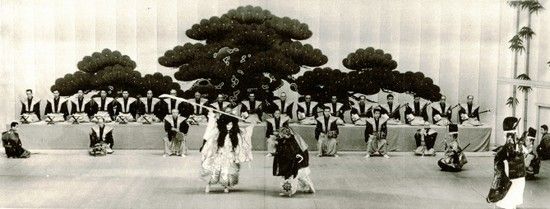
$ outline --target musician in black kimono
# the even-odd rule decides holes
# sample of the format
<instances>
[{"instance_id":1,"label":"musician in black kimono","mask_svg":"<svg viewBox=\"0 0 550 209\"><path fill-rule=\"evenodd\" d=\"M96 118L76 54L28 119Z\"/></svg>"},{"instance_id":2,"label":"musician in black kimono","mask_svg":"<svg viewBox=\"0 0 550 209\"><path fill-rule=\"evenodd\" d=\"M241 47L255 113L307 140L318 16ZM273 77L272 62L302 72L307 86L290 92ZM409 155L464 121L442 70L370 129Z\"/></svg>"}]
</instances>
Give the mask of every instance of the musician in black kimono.
<instances>
[{"instance_id":1,"label":"musician in black kimono","mask_svg":"<svg viewBox=\"0 0 550 209\"><path fill-rule=\"evenodd\" d=\"M262 106L262 102L256 100L255 94L251 93L249 96L248 100L245 100L241 102L241 106L240 113L241 111L241 116L245 118L251 118L248 120L253 121L259 122L261 121L263 112L262 111L263 107Z\"/></svg>"},{"instance_id":2,"label":"musician in black kimono","mask_svg":"<svg viewBox=\"0 0 550 209\"><path fill-rule=\"evenodd\" d=\"M220 111L224 111L225 109L231 105L231 103L226 101L224 95L220 94L217 97L216 101L212 102L210 105L211 107ZM234 108L233 106L232 108Z\"/></svg>"},{"instance_id":3,"label":"musician in black kimono","mask_svg":"<svg viewBox=\"0 0 550 209\"><path fill-rule=\"evenodd\" d=\"M362 95L361 97L360 95L359 101L354 103L351 109L350 113L352 122L356 125L361 125L361 126L366 124L366 120L368 117L372 117L369 111L373 110L372 109L372 106L376 106L376 104L372 103L368 103L367 100L366 96Z\"/></svg>"},{"instance_id":4,"label":"musician in black kimono","mask_svg":"<svg viewBox=\"0 0 550 209\"><path fill-rule=\"evenodd\" d=\"M78 92L74 98L74 96L70 98L72 104L71 111L71 115L68 120L74 122L75 120L80 123L81 122L89 122L94 113L98 111L97 106L93 100L84 97L84 93L82 90L78 90Z\"/></svg>"},{"instance_id":5,"label":"musician in black kimono","mask_svg":"<svg viewBox=\"0 0 550 209\"><path fill-rule=\"evenodd\" d=\"M22 145L21 141L17 132L19 124L16 122L12 122L10 125L10 130L6 131L2 133L2 143L5 150L5 153L8 158L29 158L31 154L31 153L22 147Z\"/></svg>"},{"instance_id":6,"label":"musician in black kimono","mask_svg":"<svg viewBox=\"0 0 550 209\"><path fill-rule=\"evenodd\" d=\"M44 120L47 122L60 122L65 121L66 117L69 115L69 111L67 105L67 101L65 98L61 98L58 90L55 90L51 93L53 93L53 98L47 100L47 102L44 115L45 115Z\"/></svg>"},{"instance_id":7,"label":"musician in black kimono","mask_svg":"<svg viewBox=\"0 0 550 209\"><path fill-rule=\"evenodd\" d=\"M401 115L400 111L402 106L398 103L395 102L394 97L392 94L388 94L387 97L387 102L378 106L382 107L381 108L381 114L388 118L388 125L397 124L401 124Z\"/></svg>"},{"instance_id":8,"label":"musician in black kimono","mask_svg":"<svg viewBox=\"0 0 550 209\"><path fill-rule=\"evenodd\" d=\"M325 103L324 106L328 108L329 108L330 111L332 116L339 118L338 120L338 124L340 125L344 124L344 120L343 122L344 116L344 112L346 107L345 107L343 103L339 102L337 96L332 96L331 98L331 102L329 103Z\"/></svg>"},{"instance_id":9,"label":"musician in black kimono","mask_svg":"<svg viewBox=\"0 0 550 209\"><path fill-rule=\"evenodd\" d=\"M33 92L31 89L27 89L26 92L26 98L23 100L21 100L22 109L21 110L21 122L25 123L29 123L36 122L40 121L40 99L37 98L33 96Z\"/></svg>"},{"instance_id":10,"label":"musician in black kimono","mask_svg":"<svg viewBox=\"0 0 550 209\"><path fill-rule=\"evenodd\" d=\"M181 156L182 157L186 157L188 149L186 143L186 137L188 132L189 126L187 122L187 118L184 117L179 114L179 110L175 109L171 110L171 115L167 115L164 119L164 128L168 135L164 139L164 157L171 155Z\"/></svg>"},{"instance_id":11,"label":"musician in black kimono","mask_svg":"<svg viewBox=\"0 0 550 209\"><path fill-rule=\"evenodd\" d=\"M114 143L113 132L112 134L113 128L109 127L105 125L105 120L102 116L97 119L97 126L91 127L90 138L90 145L89 154L93 156L102 156L107 154L111 154L115 151L112 150Z\"/></svg>"},{"instance_id":12,"label":"musician in black kimono","mask_svg":"<svg viewBox=\"0 0 550 209\"><path fill-rule=\"evenodd\" d=\"M439 126L445 126L449 125L452 117L452 109L449 104L446 103L446 96L442 95L439 102L431 104L432 112L432 117L433 123Z\"/></svg>"},{"instance_id":13,"label":"musician in black kimono","mask_svg":"<svg viewBox=\"0 0 550 209\"><path fill-rule=\"evenodd\" d=\"M93 98L94 102L90 104L95 105L97 106L93 109L97 109L97 112L93 113L93 118L90 120L96 123L99 117L104 118L105 122L109 122L113 121L120 110L118 105L116 101L112 98L111 97L107 97L107 93L106 90L101 90L100 93L100 97L97 97Z\"/></svg>"},{"instance_id":14,"label":"musician in black kimono","mask_svg":"<svg viewBox=\"0 0 550 209\"><path fill-rule=\"evenodd\" d=\"M293 118L293 102L287 101L287 96L285 92L281 92L283 93L280 93L279 99L274 100L272 103L276 105L277 109L279 109L282 115L286 115L287 116L291 119Z\"/></svg>"},{"instance_id":15,"label":"musician in black kimono","mask_svg":"<svg viewBox=\"0 0 550 209\"><path fill-rule=\"evenodd\" d=\"M137 118L137 122L142 123L147 123L145 124L151 123L160 122L159 118L163 118L162 111L162 104L160 99L154 98L152 90L148 90L146 97L141 97L137 98L133 108L135 111L135 118Z\"/></svg>"},{"instance_id":16,"label":"musician in black kimono","mask_svg":"<svg viewBox=\"0 0 550 209\"><path fill-rule=\"evenodd\" d=\"M368 118L365 131L365 141L367 144L367 153L364 158L369 158L373 155L380 155L386 158L390 158L387 151L387 142L386 138L387 134L387 126L386 122L389 119L385 117L381 117L381 110L378 108L374 108L373 111L374 113L372 118Z\"/></svg>"},{"instance_id":17,"label":"musician in black kimono","mask_svg":"<svg viewBox=\"0 0 550 209\"><path fill-rule=\"evenodd\" d=\"M280 128L289 126L289 122L290 118L287 116L281 114L280 110L276 109L273 114L273 118L268 119L266 120L267 124L266 131L266 135L267 149L268 153L267 156L272 156L276 151L275 147L277 142L276 138Z\"/></svg>"},{"instance_id":18,"label":"musician in black kimono","mask_svg":"<svg viewBox=\"0 0 550 209\"><path fill-rule=\"evenodd\" d=\"M322 116L316 118L315 138L317 139L318 143L319 157L323 156L327 156L338 157L337 152L337 141L336 139L338 135L339 131L337 123L338 118L331 116L330 111L331 109L320 107L324 109Z\"/></svg>"},{"instance_id":19,"label":"musician in black kimono","mask_svg":"<svg viewBox=\"0 0 550 209\"><path fill-rule=\"evenodd\" d=\"M299 102L298 105L296 113L297 115L298 121L302 124L311 125L316 124L315 118L316 118L318 114L317 115L318 103L314 101L312 101L311 95L305 95L304 98L304 102Z\"/></svg>"},{"instance_id":20,"label":"musician in black kimono","mask_svg":"<svg viewBox=\"0 0 550 209\"><path fill-rule=\"evenodd\" d=\"M438 164L442 171L460 172L462 168L467 162L466 156L463 154L463 150L460 146L458 140L458 126L455 124L450 124L448 127L450 137L450 141L445 141L445 156L438 161Z\"/></svg>"},{"instance_id":21,"label":"musician in black kimono","mask_svg":"<svg viewBox=\"0 0 550 209\"><path fill-rule=\"evenodd\" d=\"M134 116L136 111L135 106L132 104L137 101L136 100L135 98L129 97L129 93L127 90L123 90L122 93L122 97L116 99L117 106L120 107L120 113L116 117L116 121L121 123L132 122L136 121Z\"/></svg>"},{"instance_id":22,"label":"musician in black kimono","mask_svg":"<svg viewBox=\"0 0 550 209\"><path fill-rule=\"evenodd\" d=\"M472 95L468 95L467 98L467 103L463 104L465 103L460 104L459 116L459 120L462 125L477 126L481 125L480 120L479 114L480 114L478 105L473 104L474 97Z\"/></svg>"},{"instance_id":23,"label":"musician in black kimono","mask_svg":"<svg viewBox=\"0 0 550 209\"><path fill-rule=\"evenodd\" d=\"M195 123L205 122L207 121L207 117L208 111L206 108L202 108L200 105L206 106L208 102L207 98L202 98L202 94L198 91L194 93L194 98L187 100L192 104L199 104L197 105L193 105L193 113L189 116L189 120L188 121Z\"/></svg>"},{"instance_id":24,"label":"musician in black kimono","mask_svg":"<svg viewBox=\"0 0 550 209\"><path fill-rule=\"evenodd\" d=\"M421 101L421 97L417 95L414 96L414 101L408 105L408 106L405 112L406 120L407 124L409 124L415 126L422 126L428 124L428 117L426 109L427 105L427 103L423 101Z\"/></svg>"},{"instance_id":25,"label":"musician in black kimono","mask_svg":"<svg viewBox=\"0 0 550 209\"><path fill-rule=\"evenodd\" d=\"M167 98L163 100L163 107L162 109L164 113L163 114L164 116L168 116L172 114L171 113L173 109L177 109L180 115L183 115L184 113L183 105L181 105L182 102L178 100L170 98ZM170 95L176 97L177 97L177 92L175 89L171 89L170 91Z\"/></svg>"}]
</instances>

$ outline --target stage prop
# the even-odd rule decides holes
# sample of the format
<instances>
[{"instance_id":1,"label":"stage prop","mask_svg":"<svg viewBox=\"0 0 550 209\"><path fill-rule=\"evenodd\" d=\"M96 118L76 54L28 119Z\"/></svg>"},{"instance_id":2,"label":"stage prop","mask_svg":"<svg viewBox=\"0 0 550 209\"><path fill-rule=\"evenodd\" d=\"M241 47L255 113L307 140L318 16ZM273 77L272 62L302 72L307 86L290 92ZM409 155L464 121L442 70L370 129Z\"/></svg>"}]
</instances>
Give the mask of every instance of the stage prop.
<instances>
[{"instance_id":1,"label":"stage prop","mask_svg":"<svg viewBox=\"0 0 550 209\"><path fill-rule=\"evenodd\" d=\"M18 131L26 148L31 149L87 149L89 145L89 133L93 123L72 124L68 122L57 123L53 125L48 125L44 122L32 124L21 124ZM148 125L137 123L120 124L110 123L106 125L113 127L114 145L114 149L155 149L160 151L164 148L162 139L166 134L162 123L156 123ZM416 148L414 136L418 127L403 125L388 126L388 135L389 151L398 151L411 152ZM459 127L460 144L464 146L469 143L471 144L466 151L488 151L491 132L491 127L482 126L478 127ZM364 127L347 125L341 127L338 139L339 150L348 151L366 151L366 145L363 139ZM190 126L187 138L188 147L192 150L197 150L202 144L202 137L206 128L205 124ZM310 150L316 150L316 142L314 135L315 126L291 124L292 128L303 137L308 144ZM254 150L266 150L265 132L267 128L262 124L254 127L252 142ZM448 135L446 127L432 126L430 127L439 133L434 148L438 151L444 151L444 137Z\"/></svg>"}]
</instances>

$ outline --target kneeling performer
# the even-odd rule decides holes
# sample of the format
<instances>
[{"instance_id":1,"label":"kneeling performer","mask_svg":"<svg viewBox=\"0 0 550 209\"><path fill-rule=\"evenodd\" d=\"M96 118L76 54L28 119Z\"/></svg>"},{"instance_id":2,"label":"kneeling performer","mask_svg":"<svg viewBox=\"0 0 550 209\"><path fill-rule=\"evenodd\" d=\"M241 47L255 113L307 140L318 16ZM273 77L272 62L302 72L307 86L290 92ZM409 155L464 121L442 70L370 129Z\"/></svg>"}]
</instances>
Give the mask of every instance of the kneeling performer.
<instances>
[{"instance_id":1,"label":"kneeling performer","mask_svg":"<svg viewBox=\"0 0 550 209\"><path fill-rule=\"evenodd\" d=\"M171 115L167 115L164 119L164 128L167 133L167 136L163 138L164 142L164 157L171 155L181 156L182 157L186 157L187 152L187 148L185 139L189 128L186 118L179 115L179 110L174 108L171 112Z\"/></svg>"},{"instance_id":2,"label":"kneeling performer","mask_svg":"<svg viewBox=\"0 0 550 209\"><path fill-rule=\"evenodd\" d=\"M373 108L373 118L368 118L367 121L365 133L365 138L367 145L367 153L365 158L369 158L372 155L380 155L386 157L384 158L389 158L389 155L387 153L387 142L386 138L387 134L387 123L388 118L384 117L383 119L381 116L381 110L378 108Z\"/></svg>"},{"instance_id":3,"label":"kneeling performer","mask_svg":"<svg viewBox=\"0 0 550 209\"><path fill-rule=\"evenodd\" d=\"M97 125L91 129L90 138L90 147L89 154L93 156L103 156L107 154L111 154L114 152L112 149L114 142L112 132L113 128L105 126L105 119L101 117L97 119Z\"/></svg>"},{"instance_id":4,"label":"kneeling performer","mask_svg":"<svg viewBox=\"0 0 550 209\"><path fill-rule=\"evenodd\" d=\"M280 194L281 196L285 195L292 196L298 189L313 193L315 192L312 181L309 176L310 172L309 165L309 156L306 143L300 136L296 134L288 127L282 127L277 137L277 149L273 163L273 175L283 177L282 189Z\"/></svg>"},{"instance_id":5,"label":"kneeling performer","mask_svg":"<svg viewBox=\"0 0 550 209\"><path fill-rule=\"evenodd\" d=\"M421 128L423 129L418 129L417 132L414 137L415 137L416 146L415 155L423 155L434 156L436 155L435 151L433 147L434 147L437 136L437 132L429 127Z\"/></svg>"},{"instance_id":6,"label":"kneeling performer","mask_svg":"<svg viewBox=\"0 0 550 209\"><path fill-rule=\"evenodd\" d=\"M317 123L315 131L315 137L318 141L318 145L319 157L324 156L329 156L338 157L337 152L337 141L336 139L339 132L337 122L338 118L331 116L330 109L325 108L322 116L316 118L316 123Z\"/></svg>"},{"instance_id":7,"label":"kneeling performer","mask_svg":"<svg viewBox=\"0 0 550 209\"><path fill-rule=\"evenodd\" d=\"M18 122L12 122L10 125L10 130L7 131L2 133L2 141L5 152L8 158L29 158L31 154L31 153L23 148L22 145L21 141L17 132L17 131L19 124Z\"/></svg>"},{"instance_id":8,"label":"kneeling performer","mask_svg":"<svg viewBox=\"0 0 550 209\"><path fill-rule=\"evenodd\" d=\"M458 126L455 124L451 124L448 126L449 132L451 136L450 142L445 141L445 157L439 160L438 164L442 171L446 171L457 172L461 171L463 165L467 163L466 157L463 153L463 149L461 149L458 140Z\"/></svg>"},{"instance_id":9,"label":"kneeling performer","mask_svg":"<svg viewBox=\"0 0 550 209\"><path fill-rule=\"evenodd\" d=\"M285 115L281 115L281 111L279 109L275 109L273 114L273 118L267 119L266 135L267 149L268 153L267 156L272 156L276 151L276 145L277 141L276 138L279 133L279 129L283 127L288 127L288 123L290 119L289 117Z\"/></svg>"}]
</instances>

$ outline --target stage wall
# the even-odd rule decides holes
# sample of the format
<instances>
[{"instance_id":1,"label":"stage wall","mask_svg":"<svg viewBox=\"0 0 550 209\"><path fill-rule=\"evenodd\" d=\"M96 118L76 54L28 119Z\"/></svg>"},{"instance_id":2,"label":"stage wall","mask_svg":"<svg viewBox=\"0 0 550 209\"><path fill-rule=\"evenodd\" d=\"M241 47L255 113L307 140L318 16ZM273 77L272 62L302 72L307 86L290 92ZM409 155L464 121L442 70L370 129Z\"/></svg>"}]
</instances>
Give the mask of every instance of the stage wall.
<instances>
[{"instance_id":1,"label":"stage wall","mask_svg":"<svg viewBox=\"0 0 550 209\"><path fill-rule=\"evenodd\" d=\"M142 74L158 72L171 75L175 71L158 65L157 58L167 50L191 40L185 36L185 31L201 19L223 14L230 9L249 4L262 7L279 16L288 16L308 24L314 35L305 42L319 48L330 58L325 66L342 69L341 60L349 53L357 49L372 46L391 53L398 62L400 71L421 71L439 85L451 104L455 104L471 93L483 108L494 110L482 116L482 121L500 130L501 124L494 121L500 121L511 112L505 105L505 99L511 95L510 86L497 86L497 76L511 77L513 57L507 43L514 31L515 11L502 0L468 0L456 1L418 0L354 0L340 1L318 0L293 1L243 0L239 1L217 0L120 0L30 1L0 0L1 14L0 88L2 93L0 100L0 123L4 124L14 119L20 107L17 101L27 88L34 89L39 98L49 97L49 88L57 78L77 70L76 63L84 56L106 48L121 51L137 62L137 68ZM540 14L533 17L533 30L537 33L531 44L531 78L543 81L550 81L550 71L546 63L550 58L550 12L544 9ZM549 91L536 90L530 97L531 104L548 102ZM534 105L530 110L531 126L536 125ZM501 143L501 132L492 133ZM524 60L520 59L520 73L523 73ZM550 1L541 1L546 8L550 8ZM410 100L409 96L401 96L400 101ZM384 94L373 98L385 98Z\"/></svg>"}]
</instances>

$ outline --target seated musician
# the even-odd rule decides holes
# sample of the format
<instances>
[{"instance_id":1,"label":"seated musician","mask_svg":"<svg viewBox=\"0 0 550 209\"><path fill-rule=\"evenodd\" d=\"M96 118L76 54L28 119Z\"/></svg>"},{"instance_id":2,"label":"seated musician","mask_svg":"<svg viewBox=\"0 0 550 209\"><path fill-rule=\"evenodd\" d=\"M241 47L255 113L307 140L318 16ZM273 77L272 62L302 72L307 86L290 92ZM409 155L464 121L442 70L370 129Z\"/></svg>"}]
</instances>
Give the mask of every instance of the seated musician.
<instances>
[{"instance_id":1,"label":"seated musician","mask_svg":"<svg viewBox=\"0 0 550 209\"><path fill-rule=\"evenodd\" d=\"M272 103L276 105L277 109L279 109L282 115L286 115L287 116L291 119L293 118L293 112L292 114L293 106L293 102L287 101L287 96L285 92L281 92L279 96L279 99L274 100Z\"/></svg>"},{"instance_id":2,"label":"seated musician","mask_svg":"<svg viewBox=\"0 0 550 209\"><path fill-rule=\"evenodd\" d=\"M170 98L166 98L164 99L163 100L163 104L164 116L168 116L171 115L171 111L174 109L178 109L179 114L184 112L182 108L184 107L181 105L181 101L179 101L175 99ZM177 97L177 92L175 89L171 89L170 91L170 95L176 97Z\"/></svg>"},{"instance_id":3,"label":"seated musician","mask_svg":"<svg viewBox=\"0 0 550 209\"><path fill-rule=\"evenodd\" d=\"M10 125L10 130L6 131L2 133L2 141L6 156L9 158L29 158L31 154L31 153L23 148L22 145L21 141L17 132L19 124L20 123L14 122L13 121Z\"/></svg>"},{"instance_id":4,"label":"seated musician","mask_svg":"<svg viewBox=\"0 0 550 209\"><path fill-rule=\"evenodd\" d=\"M117 103L113 98L107 97L107 93L106 90L101 90L100 93L100 97L97 97L93 98L94 102L90 104L97 106L93 108L98 110L94 113L92 118L91 121L96 122L98 121L98 118L103 118L105 123L106 122L111 122L116 117L116 113L120 110L118 110L118 105Z\"/></svg>"},{"instance_id":5,"label":"seated musician","mask_svg":"<svg viewBox=\"0 0 550 209\"><path fill-rule=\"evenodd\" d=\"M482 125L480 121L479 114L479 106L473 104L474 97L472 95L468 95L467 98L467 103L463 104L465 103L460 104L459 117L460 124L470 126L478 126Z\"/></svg>"},{"instance_id":6,"label":"seated musician","mask_svg":"<svg viewBox=\"0 0 550 209\"><path fill-rule=\"evenodd\" d=\"M134 110L134 106L132 104L137 100L134 98L129 97L129 93L126 89L122 91L122 96L121 98L117 98L116 101L118 105L119 108L120 106L120 113L116 116L116 121L121 123L134 122L136 121L134 115L136 110Z\"/></svg>"},{"instance_id":7,"label":"seated musician","mask_svg":"<svg viewBox=\"0 0 550 209\"><path fill-rule=\"evenodd\" d=\"M536 153L535 152L535 147L534 142L535 144L536 131L534 128L530 127L526 133L524 133L520 140L520 141L523 145L524 155L525 159L524 164L526 172L526 178L527 180L531 180L535 178L535 175L539 173L540 167L540 159Z\"/></svg>"},{"instance_id":8,"label":"seated musician","mask_svg":"<svg viewBox=\"0 0 550 209\"><path fill-rule=\"evenodd\" d=\"M298 104L297 111L297 115L298 121L302 124L312 125L317 123L315 119L317 116L318 103L314 101L312 101L311 95L305 95L304 100L304 102L299 102Z\"/></svg>"},{"instance_id":9,"label":"seated musician","mask_svg":"<svg viewBox=\"0 0 550 209\"><path fill-rule=\"evenodd\" d=\"M31 123L40 121L40 99L37 98L33 96L33 92L31 89L27 89L26 92L26 98L25 100L21 100L22 107L21 112L21 122L24 123Z\"/></svg>"},{"instance_id":10,"label":"seated musician","mask_svg":"<svg viewBox=\"0 0 550 209\"><path fill-rule=\"evenodd\" d=\"M460 172L462 168L467 162L466 156L463 154L463 150L460 146L458 142L458 126L455 124L450 124L448 127L449 134L451 137L449 142L445 141L445 156L438 161L438 164L442 171Z\"/></svg>"},{"instance_id":11,"label":"seated musician","mask_svg":"<svg viewBox=\"0 0 550 209\"><path fill-rule=\"evenodd\" d=\"M394 125L401 124L401 116L400 111L402 106L394 101L394 97L392 94L388 94L387 97L387 103L383 104L380 105L381 109L381 114L386 116L387 118L388 116L388 120L387 124L390 125Z\"/></svg>"},{"instance_id":12,"label":"seated musician","mask_svg":"<svg viewBox=\"0 0 550 209\"><path fill-rule=\"evenodd\" d=\"M113 128L109 127L105 125L105 121L106 121L104 117L97 117L97 126L92 127L90 135L90 145L89 154L93 156L103 156L107 154L111 154L115 151L112 150L114 144L113 133Z\"/></svg>"},{"instance_id":13,"label":"seated musician","mask_svg":"<svg viewBox=\"0 0 550 209\"><path fill-rule=\"evenodd\" d=\"M332 116L337 117L338 119L337 123L340 125L344 124L343 118L344 120L344 114L345 108L343 103L339 102L337 96L333 96L335 95L331 96L331 102L329 103L325 103L324 106L329 108L330 111Z\"/></svg>"},{"instance_id":14,"label":"seated musician","mask_svg":"<svg viewBox=\"0 0 550 209\"><path fill-rule=\"evenodd\" d=\"M193 113L190 115L189 120L190 122L197 123L206 122L207 118L208 110L204 108L197 105L193 105ZM207 105L208 101L206 98L202 98L202 94L198 91L194 93L194 97L195 98L187 100L192 104L197 104L205 106Z\"/></svg>"},{"instance_id":15,"label":"seated musician","mask_svg":"<svg viewBox=\"0 0 550 209\"><path fill-rule=\"evenodd\" d=\"M434 147L435 143L438 133L433 129L428 126L423 127L425 128L419 129L418 129L414 136L417 148L414 150L415 155L419 155L423 156L427 155L430 156L435 156L436 154Z\"/></svg>"},{"instance_id":16,"label":"seated musician","mask_svg":"<svg viewBox=\"0 0 550 209\"><path fill-rule=\"evenodd\" d=\"M154 98L152 90L148 90L145 98L141 97L137 98L136 102L134 102L135 117L137 118L137 122L147 124L158 122L160 122L159 117L163 117L161 113L162 111L161 102L159 98Z\"/></svg>"},{"instance_id":17,"label":"seated musician","mask_svg":"<svg viewBox=\"0 0 550 209\"><path fill-rule=\"evenodd\" d=\"M262 115L262 109L263 109L261 101L257 101L254 93L250 93L249 96L248 100L245 100L241 102L241 107L240 111L242 117L246 118L251 121L255 121L257 122L261 121Z\"/></svg>"},{"instance_id":18,"label":"seated musician","mask_svg":"<svg viewBox=\"0 0 550 209\"><path fill-rule=\"evenodd\" d=\"M288 116L282 115L280 110L279 109L275 109L273 114L273 118L267 119L266 135L267 149L268 153L267 156L273 156L274 153L275 155L276 150L275 150L277 139L278 132L281 127L288 127L290 118Z\"/></svg>"},{"instance_id":19,"label":"seated musician","mask_svg":"<svg viewBox=\"0 0 550 209\"><path fill-rule=\"evenodd\" d=\"M365 132L365 140L367 144L367 153L365 158L369 158L373 155L377 155L384 156L384 158L389 158L387 150L387 142L386 138L387 134L387 123L388 117L382 117L380 108L373 108L373 117L367 119L367 122Z\"/></svg>"},{"instance_id":20,"label":"seated musician","mask_svg":"<svg viewBox=\"0 0 550 209\"><path fill-rule=\"evenodd\" d=\"M171 111L171 115L167 115L164 119L164 128L167 133L167 136L163 138L164 144L164 153L163 157L166 157L172 155L183 157L186 157L188 149L186 143L186 137L189 127L188 123L186 118L180 115L178 109L174 109Z\"/></svg>"},{"instance_id":21,"label":"seated musician","mask_svg":"<svg viewBox=\"0 0 550 209\"><path fill-rule=\"evenodd\" d=\"M58 90L53 90L53 98L47 100L47 104L45 110L45 116L44 120L47 122L63 122L69 114L69 111L67 105L67 100L63 98L60 97L60 94Z\"/></svg>"},{"instance_id":22,"label":"seated musician","mask_svg":"<svg viewBox=\"0 0 550 209\"><path fill-rule=\"evenodd\" d=\"M318 142L317 144L319 152L318 157L327 156L338 157L337 152L337 141L336 139L338 135L339 131L337 123L338 118L331 116L330 109L329 109L321 105L320 109L324 109L323 114L316 118L315 138L316 138Z\"/></svg>"},{"instance_id":23,"label":"seated musician","mask_svg":"<svg viewBox=\"0 0 550 209\"><path fill-rule=\"evenodd\" d=\"M405 112L406 120L407 124L414 126L420 126L427 125L429 124L428 119L426 108L427 104L425 102L421 101L421 97L417 95L414 96L414 101L408 105L408 106Z\"/></svg>"},{"instance_id":24,"label":"seated musician","mask_svg":"<svg viewBox=\"0 0 550 209\"><path fill-rule=\"evenodd\" d=\"M548 126L546 125L542 125L540 129L541 131L541 137L539 145L537 147L537 153L542 160L549 160L550 158L550 133L548 133Z\"/></svg>"},{"instance_id":25,"label":"seated musician","mask_svg":"<svg viewBox=\"0 0 550 209\"><path fill-rule=\"evenodd\" d=\"M361 97L360 95L359 102L354 103L350 112L352 122L356 125L361 125L361 126L366 124L367 117L370 117L369 110L372 110L372 106L374 106L377 104L368 104L366 96L362 95Z\"/></svg>"},{"instance_id":26,"label":"seated musician","mask_svg":"<svg viewBox=\"0 0 550 209\"><path fill-rule=\"evenodd\" d=\"M217 100L213 102L209 105L213 108L220 111L224 111L226 107L230 106L230 103L226 101L225 100L225 96L223 94L219 94L216 99Z\"/></svg>"},{"instance_id":27,"label":"seated musician","mask_svg":"<svg viewBox=\"0 0 550 209\"><path fill-rule=\"evenodd\" d=\"M431 104L432 112L432 117L434 124L435 124L439 126L446 126L450 124L452 113L452 109L449 104L446 103L446 96L442 95L439 102Z\"/></svg>"},{"instance_id":28,"label":"seated musician","mask_svg":"<svg viewBox=\"0 0 550 209\"><path fill-rule=\"evenodd\" d=\"M98 110L93 108L97 108L97 106L94 101L84 97L84 94L82 90L78 90L76 97L71 97L71 101L72 105L71 110L71 114L68 120L72 122L76 121L75 120L79 123L85 122L89 122L94 113ZM89 103L94 103L92 104Z\"/></svg>"}]
</instances>

